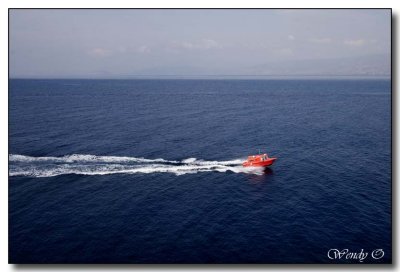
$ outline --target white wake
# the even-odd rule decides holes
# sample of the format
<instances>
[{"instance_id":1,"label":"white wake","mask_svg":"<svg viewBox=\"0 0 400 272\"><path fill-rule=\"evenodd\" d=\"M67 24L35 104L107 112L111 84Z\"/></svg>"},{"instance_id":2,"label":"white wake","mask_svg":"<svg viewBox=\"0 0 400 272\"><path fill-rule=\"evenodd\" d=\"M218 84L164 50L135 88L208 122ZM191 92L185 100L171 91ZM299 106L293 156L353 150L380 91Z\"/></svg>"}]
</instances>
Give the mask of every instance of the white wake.
<instances>
[{"instance_id":1,"label":"white wake","mask_svg":"<svg viewBox=\"0 0 400 272\"><path fill-rule=\"evenodd\" d=\"M262 169L256 168L242 167L243 159L239 159L222 161L210 161L193 158L188 158L180 161L174 160L167 160L159 158L154 159L150 159L131 157L109 156L102 156L75 154L58 157L34 157L22 155L9 154L9 176L49 177L69 174L88 175L132 174L170 173L177 175L192 174L203 172L224 172L262 174Z\"/></svg>"}]
</instances>

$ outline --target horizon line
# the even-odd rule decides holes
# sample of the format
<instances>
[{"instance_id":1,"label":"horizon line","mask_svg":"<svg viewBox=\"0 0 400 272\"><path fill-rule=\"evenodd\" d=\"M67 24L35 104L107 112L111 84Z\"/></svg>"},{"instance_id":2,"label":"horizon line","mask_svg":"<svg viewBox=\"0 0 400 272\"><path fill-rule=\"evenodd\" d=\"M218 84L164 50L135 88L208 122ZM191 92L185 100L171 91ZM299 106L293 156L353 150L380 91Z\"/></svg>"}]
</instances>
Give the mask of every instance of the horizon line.
<instances>
[{"instance_id":1,"label":"horizon line","mask_svg":"<svg viewBox=\"0 0 400 272\"><path fill-rule=\"evenodd\" d=\"M323 78L341 77L350 78L348 77L367 78L391 78L391 74L369 75L362 75L358 74L348 75L333 74L315 75L286 75L282 74L274 75L250 75L232 74L210 75L183 75L177 74L171 75L160 74L156 75L115 75L103 76L99 75L95 76L35 76L9 76L8 78L9 80L14 79L133 79L150 78L154 79L163 78L172 78L176 79L193 78L215 78L234 77L249 78L247 77L260 78L275 78L273 77L299 78L306 77L304 78L314 77L318 78L325 77Z\"/></svg>"}]
</instances>

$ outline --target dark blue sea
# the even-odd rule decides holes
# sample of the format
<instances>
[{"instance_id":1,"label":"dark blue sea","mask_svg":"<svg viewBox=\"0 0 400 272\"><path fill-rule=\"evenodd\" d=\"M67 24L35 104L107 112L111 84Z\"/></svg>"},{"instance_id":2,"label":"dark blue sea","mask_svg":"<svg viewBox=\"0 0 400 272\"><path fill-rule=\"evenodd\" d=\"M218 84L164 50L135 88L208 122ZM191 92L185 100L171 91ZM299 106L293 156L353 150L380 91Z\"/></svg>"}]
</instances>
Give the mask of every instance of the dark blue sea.
<instances>
[{"instance_id":1,"label":"dark blue sea","mask_svg":"<svg viewBox=\"0 0 400 272\"><path fill-rule=\"evenodd\" d=\"M391 80L356 79L336 80L116 80L32 80L12 79L9 83L9 259L12 263L391 263ZM240 163L248 156L260 151L278 159L272 167L264 170L243 168ZM370 253L363 261L352 258L330 259L328 253L331 249ZM372 252L377 249L385 255L372 259Z\"/></svg>"}]
</instances>

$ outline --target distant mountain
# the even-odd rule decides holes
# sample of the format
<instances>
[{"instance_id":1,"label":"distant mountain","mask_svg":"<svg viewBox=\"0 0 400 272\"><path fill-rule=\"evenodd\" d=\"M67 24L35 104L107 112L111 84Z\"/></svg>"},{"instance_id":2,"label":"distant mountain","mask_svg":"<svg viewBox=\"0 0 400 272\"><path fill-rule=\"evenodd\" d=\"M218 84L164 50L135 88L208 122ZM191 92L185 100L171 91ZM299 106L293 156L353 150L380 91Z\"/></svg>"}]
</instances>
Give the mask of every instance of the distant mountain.
<instances>
[{"instance_id":1,"label":"distant mountain","mask_svg":"<svg viewBox=\"0 0 400 272\"><path fill-rule=\"evenodd\" d=\"M383 55L373 55L342 58L309 59L288 61L273 61L262 64L252 66L236 65L232 65L228 67L214 66L163 66L156 66L131 72L126 74L118 74L110 72L93 73L93 77L127 78L146 77L195 77L235 77L242 76L247 77L252 76L256 77L269 76L318 76L354 76L358 77L371 76L390 76L391 72L391 61L390 56L382 54Z\"/></svg>"},{"instance_id":2,"label":"distant mountain","mask_svg":"<svg viewBox=\"0 0 400 272\"><path fill-rule=\"evenodd\" d=\"M318 59L302 60L278 62L272 62L252 67L248 69L247 73L255 75L331 75L348 76L346 75L363 76L389 76L391 73L391 61L390 56L381 54L383 55L374 55L343 58L334 58Z\"/></svg>"},{"instance_id":3,"label":"distant mountain","mask_svg":"<svg viewBox=\"0 0 400 272\"><path fill-rule=\"evenodd\" d=\"M146 69L143 69L136 72L135 75L139 76L142 75L163 75L167 76L180 75L190 76L191 75L202 75L207 74L207 69L201 67L193 66L157 66L159 67L154 67Z\"/></svg>"}]
</instances>

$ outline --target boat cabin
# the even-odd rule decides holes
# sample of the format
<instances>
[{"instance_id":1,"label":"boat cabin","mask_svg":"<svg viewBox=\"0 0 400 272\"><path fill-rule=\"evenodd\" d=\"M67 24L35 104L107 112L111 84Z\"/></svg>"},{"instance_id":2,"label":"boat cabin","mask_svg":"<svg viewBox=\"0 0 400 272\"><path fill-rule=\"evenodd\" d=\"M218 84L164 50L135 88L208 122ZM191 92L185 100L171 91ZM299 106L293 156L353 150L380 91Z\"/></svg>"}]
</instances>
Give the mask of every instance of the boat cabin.
<instances>
[{"instance_id":1,"label":"boat cabin","mask_svg":"<svg viewBox=\"0 0 400 272\"><path fill-rule=\"evenodd\" d=\"M269 159L268 155L266 153L264 154L256 155L248 156L248 157L247 161L250 162L257 162L264 161Z\"/></svg>"}]
</instances>

